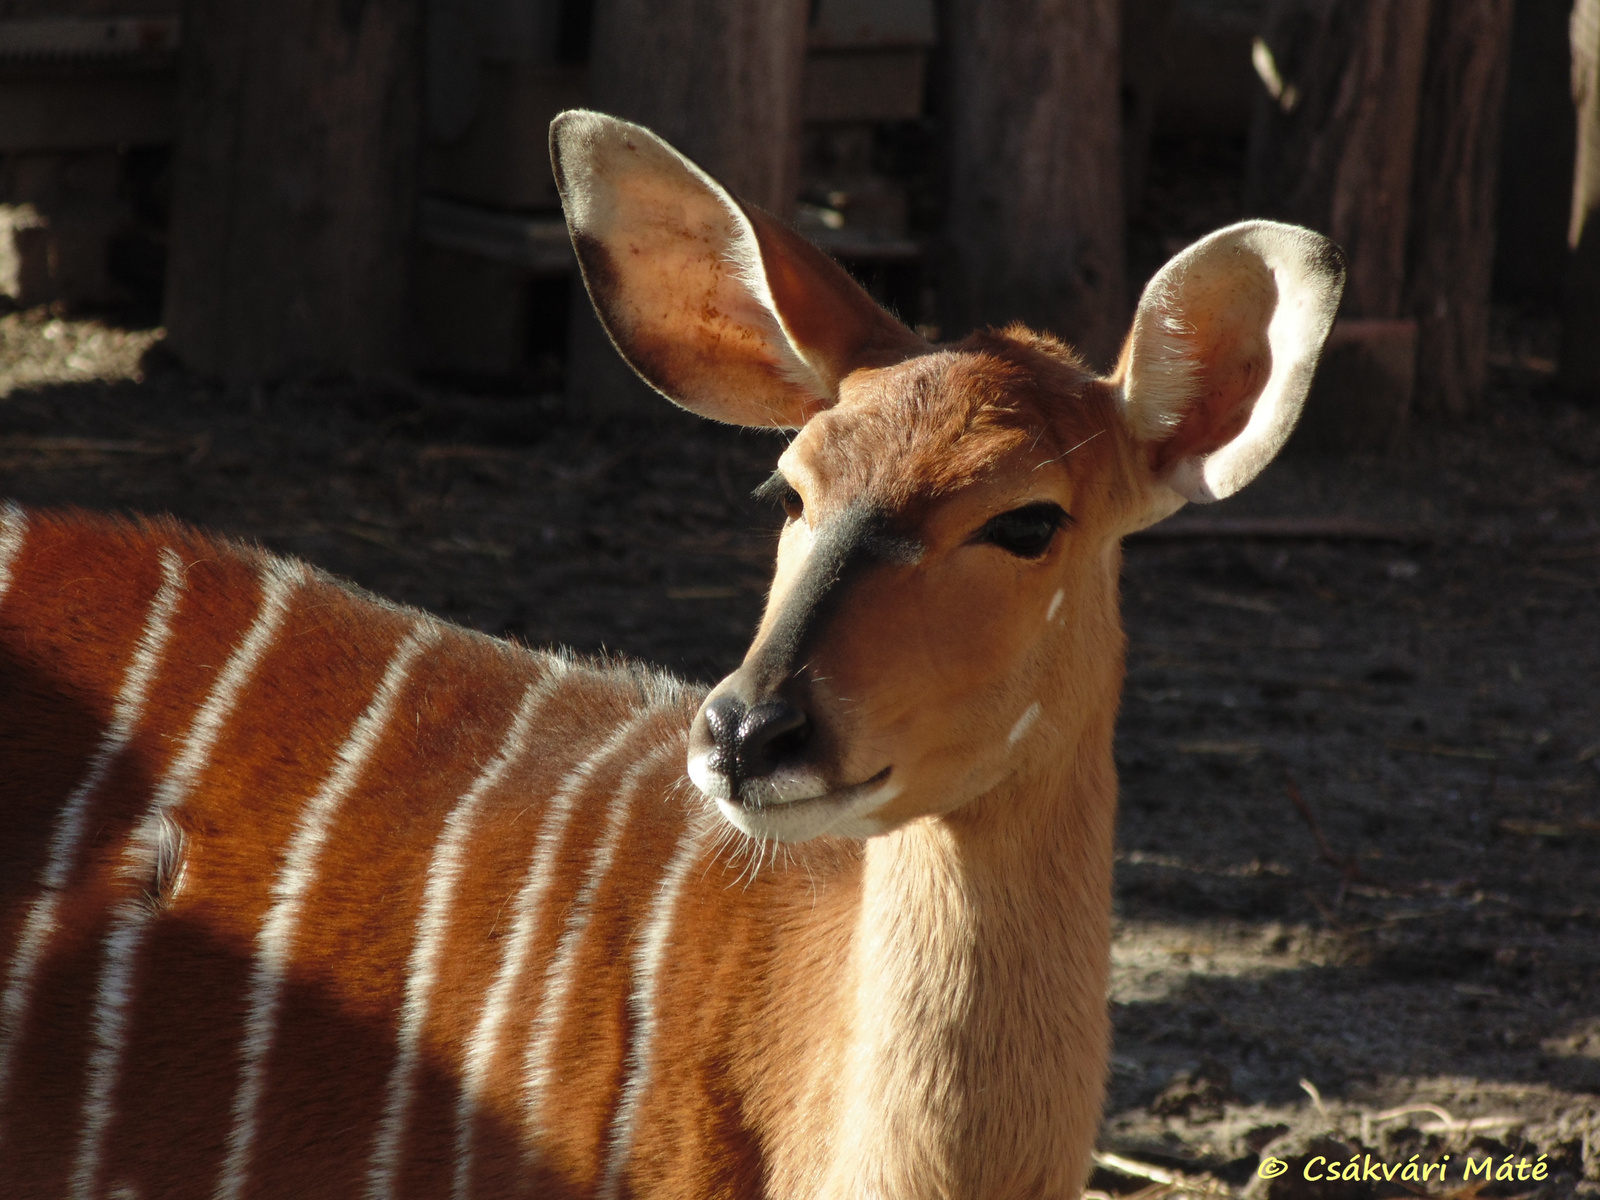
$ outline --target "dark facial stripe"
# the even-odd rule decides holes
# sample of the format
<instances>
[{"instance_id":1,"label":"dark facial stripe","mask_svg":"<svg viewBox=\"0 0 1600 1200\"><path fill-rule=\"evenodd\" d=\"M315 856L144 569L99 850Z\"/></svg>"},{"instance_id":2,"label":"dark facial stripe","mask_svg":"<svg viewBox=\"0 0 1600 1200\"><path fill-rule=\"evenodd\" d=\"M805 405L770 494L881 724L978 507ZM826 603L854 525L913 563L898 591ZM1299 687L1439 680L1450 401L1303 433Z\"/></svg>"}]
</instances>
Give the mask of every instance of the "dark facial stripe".
<instances>
[{"instance_id":1,"label":"dark facial stripe","mask_svg":"<svg viewBox=\"0 0 1600 1200\"><path fill-rule=\"evenodd\" d=\"M882 512L860 505L846 510L819 528L812 550L798 581L786 599L756 658L748 666L748 683L753 695L774 689L797 670L813 638L826 623L848 579L873 566L892 563L911 564L921 559L924 549L919 542L888 533Z\"/></svg>"}]
</instances>

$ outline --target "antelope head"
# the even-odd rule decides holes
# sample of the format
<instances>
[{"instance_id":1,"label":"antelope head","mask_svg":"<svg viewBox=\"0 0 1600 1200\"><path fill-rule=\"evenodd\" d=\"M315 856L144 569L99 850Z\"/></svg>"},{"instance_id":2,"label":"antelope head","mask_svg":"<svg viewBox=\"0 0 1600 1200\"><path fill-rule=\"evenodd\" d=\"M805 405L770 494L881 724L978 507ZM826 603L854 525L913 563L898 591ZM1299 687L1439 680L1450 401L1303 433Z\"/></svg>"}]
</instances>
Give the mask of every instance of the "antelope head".
<instances>
[{"instance_id":1,"label":"antelope head","mask_svg":"<svg viewBox=\"0 0 1600 1200\"><path fill-rule=\"evenodd\" d=\"M1171 260L1146 287L1115 371L1100 378L1061 342L1019 327L977 333L954 345L930 345L881 309L835 263L771 216L744 204L647 129L594 113L569 112L551 127L556 177L588 292L617 349L645 380L677 404L716 421L798 430L763 491L787 511L765 615L743 664L710 692L691 729L689 776L733 824L753 836L795 841L826 834L871 836L917 817L975 807L1009 780L1036 778L1091 733L1108 740L1121 683L1123 642L1117 600L1121 538L1192 502L1224 498L1251 480L1281 447L1296 420L1343 287L1343 256L1331 242L1304 229L1256 220L1206 236Z\"/></svg>"}]
</instances>

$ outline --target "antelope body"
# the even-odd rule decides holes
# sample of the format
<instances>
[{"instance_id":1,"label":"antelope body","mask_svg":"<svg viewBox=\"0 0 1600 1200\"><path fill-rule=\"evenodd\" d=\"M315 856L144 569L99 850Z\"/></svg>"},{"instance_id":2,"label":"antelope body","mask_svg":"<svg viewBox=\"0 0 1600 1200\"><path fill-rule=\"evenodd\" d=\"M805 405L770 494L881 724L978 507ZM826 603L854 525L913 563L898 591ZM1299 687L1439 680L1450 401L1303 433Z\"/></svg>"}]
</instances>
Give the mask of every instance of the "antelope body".
<instances>
[{"instance_id":1,"label":"antelope body","mask_svg":"<svg viewBox=\"0 0 1600 1200\"><path fill-rule=\"evenodd\" d=\"M620 350L659 391L712 419L799 429L768 489L789 509L768 609L743 666L706 695L660 675L523 650L378 601L286 561L167 524L3 510L0 530L0 1194L10 1197L730 1197L1069 1197L1081 1190L1098 1121L1108 1038L1105 1003L1115 785L1111 737L1123 666L1117 595L1120 537L1194 500L1225 496L1259 472L1292 427L1343 281L1338 251L1309 232L1260 222L1225 229L1179 255L1148 288L1117 372L1097 379L1061 344L1016 328L934 348L886 316L834 265L768 216L747 208L646 130L594 114L566 113L552 129L557 175L589 291ZM773 841L791 842L783 866L730 870L730 854L769 855Z\"/></svg>"}]
</instances>

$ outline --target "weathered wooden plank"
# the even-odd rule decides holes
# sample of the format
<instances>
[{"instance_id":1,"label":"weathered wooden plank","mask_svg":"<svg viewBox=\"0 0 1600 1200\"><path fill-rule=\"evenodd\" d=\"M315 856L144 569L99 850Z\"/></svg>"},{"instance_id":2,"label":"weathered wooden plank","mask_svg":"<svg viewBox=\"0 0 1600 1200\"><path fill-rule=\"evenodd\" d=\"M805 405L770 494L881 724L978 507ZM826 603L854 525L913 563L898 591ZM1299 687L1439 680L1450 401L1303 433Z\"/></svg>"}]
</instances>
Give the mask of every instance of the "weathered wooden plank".
<instances>
[{"instance_id":1,"label":"weathered wooden plank","mask_svg":"<svg viewBox=\"0 0 1600 1200\"><path fill-rule=\"evenodd\" d=\"M943 325L948 336L976 326L1018 319L1069 338L1099 366L1109 366L1123 331L1124 309L1119 10L1116 0L1073 0L1048 4L1033 0L953 0L946 9L947 92L941 108L949 127L947 252L942 283Z\"/></svg>"},{"instance_id":2,"label":"weathered wooden plank","mask_svg":"<svg viewBox=\"0 0 1600 1200\"><path fill-rule=\"evenodd\" d=\"M166 318L172 348L193 367L240 383L304 372L376 373L396 369L405 361L406 291L416 183L420 110L420 5L417 0L194 0L186 11L179 152L176 159Z\"/></svg>"},{"instance_id":3,"label":"weathered wooden plank","mask_svg":"<svg viewBox=\"0 0 1600 1200\"><path fill-rule=\"evenodd\" d=\"M1252 127L1246 194L1246 211L1301 223L1327 234L1345 248L1350 266L1342 312L1355 317L1384 318L1401 316L1418 112L1428 40L1430 0L1275 0L1268 8L1255 62L1264 85Z\"/></svg>"},{"instance_id":4,"label":"weathered wooden plank","mask_svg":"<svg viewBox=\"0 0 1600 1200\"><path fill-rule=\"evenodd\" d=\"M596 0L589 78L590 106L638 122L657 131L742 198L786 217L793 211L798 184L801 81L805 44L806 0ZM621 361L594 316L580 285L574 288L566 390L574 406L590 411L648 411L659 402Z\"/></svg>"},{"instance_id":5,"label":"weathered wooden plank","mask_svg":"<svg viewBox=\"0 0 1600 1200\"><path fill-rule=\"evenodd\" d=\"M1436 5L1428 39L1427 74L1423 85L1414 174L1406 307L1418 322L1416 410L1420 413L1458 418L1477 405L1486 382L1490 293L1494 254L1496 188L1514 0L1453 0Z\"/></svg>"}]
</instances>

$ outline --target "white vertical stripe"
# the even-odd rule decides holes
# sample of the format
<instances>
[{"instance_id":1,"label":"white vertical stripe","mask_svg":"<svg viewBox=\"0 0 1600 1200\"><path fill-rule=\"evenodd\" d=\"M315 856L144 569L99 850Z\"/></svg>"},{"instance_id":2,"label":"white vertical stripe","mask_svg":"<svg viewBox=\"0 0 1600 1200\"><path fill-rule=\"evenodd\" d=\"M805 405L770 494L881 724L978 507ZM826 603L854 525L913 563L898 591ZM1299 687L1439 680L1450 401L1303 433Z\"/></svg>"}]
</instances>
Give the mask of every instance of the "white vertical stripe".
<instances>
[{"instance_id":1,"label":"white vertical stripe","mask_svg":"<svg viewBox=\"0 0 1600 1200\"><path fill-rule=\"evenodd\" d=\"M402 1142L410 1108L423 1031L436 978L439 956L444 946L451 904L464 866L463 853L484 798L500 784L510 766L525 753L535 715L557 690L571 670L566 663L555 659L543 680L528 687L496 757L488 764L448 814L430 863L409 964L397 1031L397 1053L386 1088L387 1102L370 1161L366 1192L370 1200L386 1200L393 1195Z\"/></svg>"},{"instance_id":2,"label":"white vertical stripe","mask_svg":"<svg viewBox=\"0 0 1600 1200\"><path fill-rule=\"evenodd\" d=\"M285 617L292 591L308 578L304 566L269 558L262 567L262 603L252 626L224 666L190 728L183 745L154 792L151 803L130 840L128 855L136 870L160 852L165 824L171 812L183 803L209 759L219 734ZM118 906L106 944L106 958L97 993L83 1117L72 1177L73 1200L88 1200L93 1191L103 1151L103 1139L113 1111L112 1101L120 1074L127 1008L132 992L134 963L152 912L145 903L135 902Z\"/></svg>"},{"instance_id":3,"label":"white vertical stripe","mask_svg":"<svg viewBox=\"0 0 1600 1200\"><path fill-rule=\"evenodd\" d=\"M551 1058L566 999L572 985L577 957L592 917L595 900L613 862L642 779L665 753L682 750L681 743L676 740L655 748L628 771L608 805L608 824L593 854L588 873L569 909L566 927L553 959L547 968L544 990L529 1034L524 1067L524 1119L534 1155L548 1132L543 1119L546 1095L551 1081Z\"/></svg>"},{"instance_id":4,"label":"white vertical stripe","mask_svg":"<svg viewBox=\"0 0 1600 1200\"><path fill-rule=\"evenodd\" d=\"M40 878L41 891L29 911L8 967L4 992L0 994L0 1102L6 1091L14 1053L30 1003L34 977L49 936L56 930L56 910L80 852L89 803L126 747L144 711L149 689L162 662L183 585L182 562L170 548L160 551L162 582L156 593L112 707L110 721L89 761L85 775L64 803L52 835L48 858ZM7 556L0 532L0 593L4 590ZM5 1129L0 1124L0 1141Z\"/></svg>"},{"instance_id":5,"label":"white vertical stripe","mask_svg":"<svg viewBox=\"0 0 1600 1200\"><path fill-rule=\"evenodd\" d=\"M7 501L0 509L0 600L4 599L12 583L12 568L21 550L27 533L28 519L21 507L14 502Z\"/></svg>"},{"instance_id":6,"label":"white vertical stripe","mask_svg":"<svg viewBox=\"0 0 1600 1200\"><path fill-rule=\"evenodd\" d=\"M1042 712L1041 702L1035 700L1021 715L1008 733L1008 748L1013 747L1024 737Z\"/></svg>"},{"instance_id":7,"label":"white vertical stripe","mask_svg":"<svg viewBox=\"0 0 1600 1200\"><path fill-rule=\"evenodd\" d=\"M563 778L547 804L528 870L512 905L513 926L504 940L501 964L466 1048L456 1114L457 1135L452 1200L467 1200L471 1186L474 1124L510 1002L525 966L573 804L592 776L625 746L654 713L647 709L616 730L610 738Z\"/></svg>"},{"instance_id":8,"label":"white vertical stripe","mask_svg":"<svg viewBox=\"0 0 1600 1200\"><path fill-rule=\"evenodd\" d=\"M657 1026L657 991L659 972L673 928L677 903L688 872L701 855L705 837L705 825L693 821L680 839L678 847L662 878L635 951L629 1009L632 1022L631 1043L619 1108L613 1123L606 1167L597 1195L602 1200L615 1200L619 1193L622 1174L631 1154L638 1110L651 1081Z\"/></svg>"},{"instance_id":9,"label":"white vertical stripe","mask_svg":"<svg viewBox=\"0 0 1600 1200\"><path fill-rule=\"evenodd\" d=\"M333 769L318 792L307 803L286 851L284 862L272 889L273 901L258 933L241 1056L241 1081L236 1095L226 1157L214 1194L218 1200L237 1200L248 1178L259 1117L259 1104L266 1084L266 1059L276 1035L277 1015L305 896L315 879L320 855L339 807L358 782L393 713L410 670L417 656L440 637L436 627L420 623L400 642L373 697L337 753Z\"/></svg>"}]
</instances>

